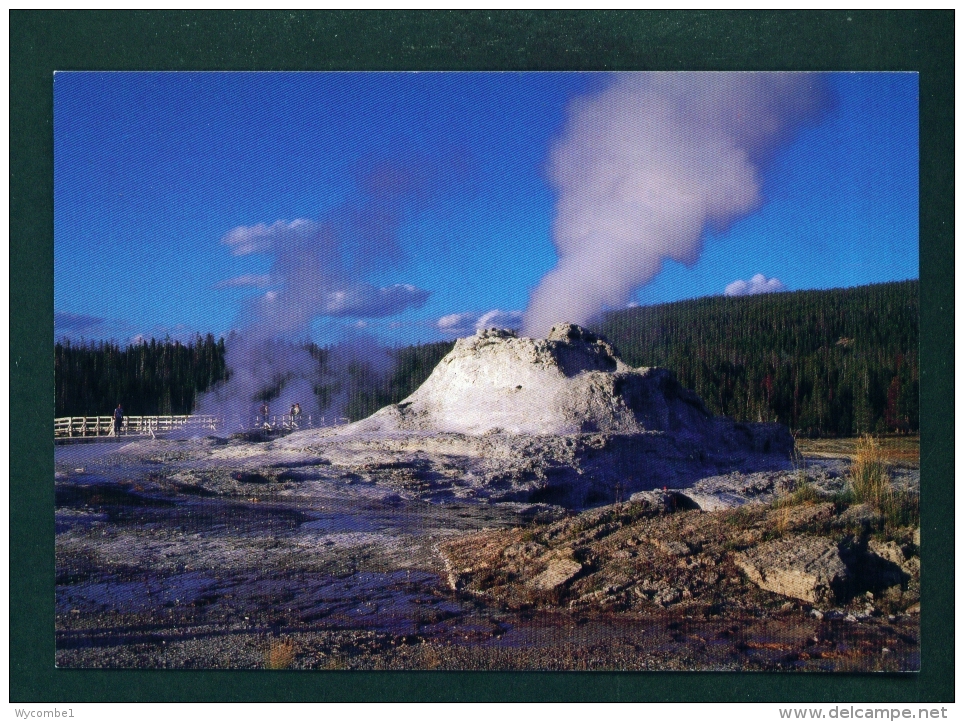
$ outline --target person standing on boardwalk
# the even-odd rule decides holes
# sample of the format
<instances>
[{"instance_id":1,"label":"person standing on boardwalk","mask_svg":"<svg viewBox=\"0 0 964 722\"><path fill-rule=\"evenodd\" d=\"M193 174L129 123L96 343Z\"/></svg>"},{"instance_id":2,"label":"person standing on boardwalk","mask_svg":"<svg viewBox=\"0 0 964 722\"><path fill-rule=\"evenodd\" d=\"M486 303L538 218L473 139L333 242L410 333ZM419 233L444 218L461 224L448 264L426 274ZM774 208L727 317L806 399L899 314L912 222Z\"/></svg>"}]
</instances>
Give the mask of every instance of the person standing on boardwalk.
<instances>
[{"instance_id":1,"label":"person standing on boardwalk","mask_svg":"<svg viewBox=\"0 0 964 722\"><path fill-rule=\"evenodd\" d=\"M123 419L124 413L122 407L119 402L116 408L113 413L114 427L114 435L119 437Z\"/></svg>"}]
</instances>

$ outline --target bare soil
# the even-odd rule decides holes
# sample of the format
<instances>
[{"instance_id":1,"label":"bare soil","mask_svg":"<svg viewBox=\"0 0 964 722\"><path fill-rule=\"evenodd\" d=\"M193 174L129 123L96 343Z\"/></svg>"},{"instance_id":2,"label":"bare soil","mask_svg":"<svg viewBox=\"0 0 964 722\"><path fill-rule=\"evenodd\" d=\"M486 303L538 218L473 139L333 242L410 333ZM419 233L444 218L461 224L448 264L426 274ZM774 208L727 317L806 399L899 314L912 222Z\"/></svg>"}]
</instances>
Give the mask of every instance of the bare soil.
<instances>
[{"instance_id":1,"label":"bare soil","mask_svg":"<svg viewBox=\"0 0 964 722\"><path fill-rule=\"evenodd\" d=\"M875 437L882 451L890 463L898 466L910 468L919 468L920 454L920 440L918 435L884 435ZM816 459L828 458L845 459L849 461L854 455L859 438L805 439L801 438L796 441L797 447L805 457Z\"/></svg>"}]
</instances>

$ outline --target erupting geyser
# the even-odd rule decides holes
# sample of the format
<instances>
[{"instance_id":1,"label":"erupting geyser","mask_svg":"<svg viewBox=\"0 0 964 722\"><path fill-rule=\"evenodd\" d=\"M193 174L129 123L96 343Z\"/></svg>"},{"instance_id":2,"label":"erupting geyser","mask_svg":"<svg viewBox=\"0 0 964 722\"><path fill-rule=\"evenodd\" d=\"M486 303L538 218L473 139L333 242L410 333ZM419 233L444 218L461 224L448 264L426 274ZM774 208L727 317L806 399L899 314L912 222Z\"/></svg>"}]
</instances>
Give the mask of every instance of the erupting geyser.
<instances>
[{"instance_id":1,"label":"erupting geyser","mask_svg":"<svg viewBox=\"0 0 964 722\"><path fill-rule=\"evenodd\" d=\"M541 337L561 317L583 324L605 309L623 307L633 292L659 274L665 259L692 265L700 256L705 230L722 230L762 205L762 172L774 151L788 141L802 124L817 117L828 104L829 95L821 75L809 73L767 73L659 72L622 74L597 94L578 98L571 104L566 125L548 160L548 177L557 194L552 233L559 260L533 291L524 316L524 334Z\"/></svg>"}]
</instances>

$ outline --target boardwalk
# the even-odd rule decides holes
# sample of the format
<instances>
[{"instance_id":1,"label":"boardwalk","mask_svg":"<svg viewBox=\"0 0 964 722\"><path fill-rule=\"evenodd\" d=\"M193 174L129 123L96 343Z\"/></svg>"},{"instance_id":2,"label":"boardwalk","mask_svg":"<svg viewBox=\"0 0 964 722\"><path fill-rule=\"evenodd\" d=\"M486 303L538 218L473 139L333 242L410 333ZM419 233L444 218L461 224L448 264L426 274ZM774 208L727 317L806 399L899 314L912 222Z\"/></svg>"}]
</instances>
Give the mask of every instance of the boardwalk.
<instances>
[{"instance_id":1,"label":"boardwalk","mask_svg":"<svg viewBox=\"0 0 964 722\"><path fill-rule=\"evenodd\" d=\"M223 427L223 419L213 415L124 416L120 429L115 429L113 416L67 417L54 419L54 440L80 439L101 437L108 438L138 437L142 436L153 437L180 430L215 431Z\"/></svg>"},{"instance_id":2,"label":"boardwalk","mask_svg":"<svg viewBox=\"0 0 964 722\"><path fill-rule=\"evenodd\" d=\"M125 416L119 429L114 429L114 420L112 416L64 417L54 419L54 441L89 440L100 438L105 440L141 437L154 438L175 432L193 432L200 433L222 431L226 428L225 419L215 415L132 416ZM230 431L259 430L270 433L285 433L301 428L312 428L316 425L311 415L299 415L297 419L288 414L271 416L266 419L259 416L253 417L249 420L237 419ZM328 423L346 423L348 419L329 419ZM326 423L325 416L318 419L323 427Z\"/></svg>"}]
</instances>

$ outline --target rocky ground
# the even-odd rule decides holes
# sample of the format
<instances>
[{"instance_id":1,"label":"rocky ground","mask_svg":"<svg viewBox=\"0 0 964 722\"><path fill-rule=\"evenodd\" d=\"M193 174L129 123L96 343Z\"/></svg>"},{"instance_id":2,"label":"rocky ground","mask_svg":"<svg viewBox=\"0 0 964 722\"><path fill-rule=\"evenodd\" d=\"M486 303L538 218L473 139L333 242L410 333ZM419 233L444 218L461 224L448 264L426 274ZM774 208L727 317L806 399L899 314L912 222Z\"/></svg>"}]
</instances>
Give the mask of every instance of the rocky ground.
<instances>
[{"instance_id":1,"label":"rocky ground","mask_svg":"<svg viewBox=\"0 0 964 722\"><path fill-rule=\"evenodd\" d=\"M919 533L848 497L846 455L821 452L793 469L710 475L697 483L638 492L614 488L612 503L580 512L539 497L548 475L529 455L485 436L468 443L476 454L444 453L467 445L443 436L436 448L401 440L390 453L365 441L334 446L294 435L271 443L199 439L60 449L57 458L57 664L65 667L569 669L735 669L910 670L919 667ZM892 469L897 486L914 495L919 481L915 463L904 460ZM559 449L598 453L593 434L558 440ZM485 469L509 475L505 485L485 494Z\"/></svg>"},{"instance_id":2,"label":"rocky ground","mask_svg":"<svg viewBox=\"0 0 964 722\"><path fill-rule=\"evenodd\" d=\"M668 630L678 630L675 639L703 640L709 647L693 659L710 668L735 666L816 669L840 668L915 669L919 604L919 538L911 527L884 532L881 517L866 506L816 499L798 503L755 504L709 512L676 509L670 494L651 494L628 503L604 507L551 523L463 536L442 545L450 587L509 609L565 610L573 616L608 613L642 621L664 619ZM762 663L758 650L768 650L768 662Z\"/></svg>"}]
</instances>

